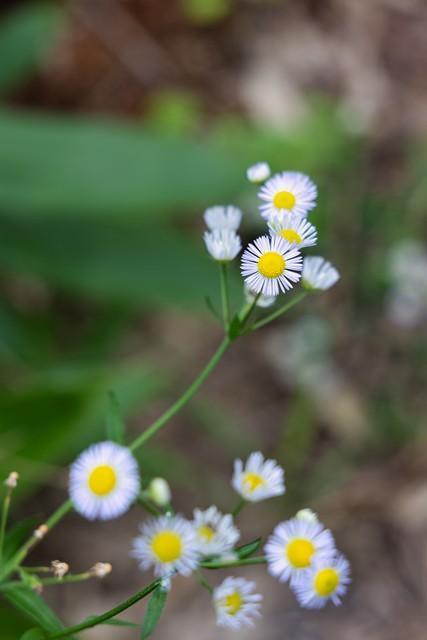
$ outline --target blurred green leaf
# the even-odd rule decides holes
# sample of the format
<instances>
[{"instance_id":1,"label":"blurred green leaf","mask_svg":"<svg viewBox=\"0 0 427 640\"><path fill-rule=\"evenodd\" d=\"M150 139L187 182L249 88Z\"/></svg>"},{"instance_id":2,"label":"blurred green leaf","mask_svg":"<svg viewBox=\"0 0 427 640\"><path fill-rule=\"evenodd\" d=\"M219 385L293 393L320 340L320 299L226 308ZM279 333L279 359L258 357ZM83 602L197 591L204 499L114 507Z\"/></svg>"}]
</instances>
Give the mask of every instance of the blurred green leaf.
<instances>
[{"instance_id":1,"label":"blurred green leaf","mask_svg":"<svg viewBox=\"0 0 427 640\"><path fill-rule=\"evenodd\" d=\"M103 622L102 624L107 625L113 626L126 627L139 628L141 625L128 621L113 618Z\"/></svg>"},{"instance_id":2,"label":"blurred green leaf","mask_svg":"<svg viewBox=\"0 0 427 640\"><path fill-rule=\"evenodd\" d=\"M167 595L167 591L161 587L157 587L153 593L148 603L147 610L144 619L140 636L141 640L144 640L149 637L154 630L158 623L166 603Z\"/></svg>"},{"instance_id":3,"label":"blurred green leaf","mask_svg":"<svg viewBox=\"0 0 427 640\"><path fill-rule=\"evenodd\" d=\"M46 638L46 636L42 629L38 628L34 628L27 631L21 636L20 640L42 640Z\"/></svg>"},{"instance_id":4,"label":"blurred green leaf","mask_svg":"<svg viewBox=\"0 0 427 640\"><path fill-rule=\"evenodd\" d=\"M44 629L49 632L57 632L64 628L60 620L40 596L26 587L19 585L4 584L0 586L1 593L5 598L26 616L38 624Z\"/></svg>"},{"instance_id":5,"label":"blurred green leaf","mask_svg":"<svg viewBox=\"0 0 427 640\"><path fill-rule=\"evenodd\" d=\"M208 143L199 144L191 140L181 140L151 132L134 125L56 117L44 117L1 110L0 116L0 208L4 213L59 216L81 214L119 219L136 218L158 222L160 218L169 218L189 207L201 208L210 203L230 197L242 180L240 161L234 160Z\"/></svg>"},{"instance_id":6,"label":"blurred green leaf","mask_svg":"<svg viewBox=\"0 0 427 640\"><path fill-rule=\"evenodd\" d=\"M3 557L4 562L11 558L18 549L33 531L37 521L34 517L27 517L16 524L8 531L5 537L2 557Z\"/></svg>"},{"instance_id":7,"label":"blurred green leaf","mask_svg":"<svg viewBox=\"0 0 427 640\"><path fill-rule=\"evenodd\" d=\"M231 12L232 6L232 0L181 0L181 4L186 15L194 23L202 25L214 23L224 19Z\"/></svg>"},{"instance_id":8,"label":"blurred green leaf","mask_svg":"<svg viewBox=\"0 0 427 640\"><path fill-rule=\"evenodd\" d=\"M108 395L107 430L107 435L108 439L123 445L125 439L125 425L122 417L120 405L114 393L110 391Z\"/></svg>"},{"instance_id":9,"label":"blurred green leaf","mask_svg":"<svg viewBox=\"0 0 427 640\"><path fill-rule=\"evenodd\" d=\"M194 94L187 91L171 90L157 92L151 99L148 112L144 120L149 126L154 128L161 132L176 135L192 134L196 131L201 122L201 107L199 102Z\"/></svg>"},{"instance_id":10,"label":"blurred green leaf","mask_svg":"<svg viewBox=\"0 0 427 640\"><path fill-rule=\"evenodd\" d=\"M0 95L12 91L29 78L39 66L42 59L52 45L62 21L62 11L58 5L37 2L31 2L12 11L0 22Z\"/></svg>"},{"instance_id":11,"label":"blurred green leaf","mask_svg":"<svg viewBox=\"0 0 427 640\"><path fill-rule=\"evenodd\" d=\"M255 553L259 548L262 542L262 538L257 538L257 539L249 543L239 547L235 550L239 558L242 559L249 557Z\"/></svg>"}]
</instances>

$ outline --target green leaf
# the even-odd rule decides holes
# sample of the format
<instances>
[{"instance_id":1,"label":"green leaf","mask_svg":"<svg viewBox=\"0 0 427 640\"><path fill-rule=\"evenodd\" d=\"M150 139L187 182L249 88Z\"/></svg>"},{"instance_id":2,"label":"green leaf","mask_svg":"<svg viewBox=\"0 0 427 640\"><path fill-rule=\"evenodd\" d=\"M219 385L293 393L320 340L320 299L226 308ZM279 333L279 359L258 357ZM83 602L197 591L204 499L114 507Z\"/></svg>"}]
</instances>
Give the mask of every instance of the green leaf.
<instances>
[{"instance_id":1,"label":"green leaf","mask_svg":"<svg viewBox=\"0 0 427 640\"><path fill-rule=\"evenodd\" d=\"M205 299L206 305L213 316L216 319L222 322L222 320L211 299L209 296L205 296Z\"/></svg>"},{"instance_id":2,"label":"green leaf","mask_svg":"<svg viewBox=\"0 0 427 640\"><path fill-rule=\"evenodd\" d=\"M52 44L62 21L62 13L58 7L50 4L32 2L7 14L0 24L0 59L2 63L0 67L0 94L10 92L28 79L38 67L42 59Z\"/></svg>"},{"instance_id":3,"label":"green leaf","mask_svg":"<svg viewBox=\"0 0 427 640\"><path fill-rule=\"evenodd\" d=\"M37 627L38 628L34 628L30 629L23 634L20 638L20 640L43 640L47 637L46 636L43 630Z\"/></svg>"},{"instance_id":4,"label":"green leaf","mask_svg":"<svg viewBox=\"0 0 427 640\"><path fill-rule=\"evenodd\" d=\"M240 334L242 327L241 319L240 318L238 314L236 314L232 319L229 329L229 336L230 340L235 340Z\"/></svg>"},{"instance_id":5,"label":"green leaf","mask_svg":"<svg viewBox=\"0 0 427 640\"><path fill-rule=\"evenodd\" d=\"M5 562L10 559L32 532L38 520L33 517L28 517L13 526L7 533L5 537L2 557Z\"/></svg>"},{"instance_id":6,"label":"green leaf","mask_svg":"<svg viewBox=\"0 0 427 640\"><path fill-rule=\"evenodd\" d=\"M259 548L261 544L263 538L257 538L257 539L249 543L239 547L236 550L237 556L241 559L249 557L255 553Z\"/></svg>"},{"instance_id":7,"label":"green leaf","mask_svg":"<svg viewBox=\"0 0 427 640\"><path fill-rule=\"evenodd\" d=\"M125 425L122 417L120 405L114 393L110 391L108 395L109 403L107 418L107 438L122 445L125 441Z\"/></svg>"},{"instance_id":8,"label":"green leaf","mask_svg":"<svg viewBox=\"0 0 427 640\"><path fill-rule=\"evenodd\" d=\"M161 587L155 589L148 603L147 609L143 623L140 638L144 640L149 637L154 630L162 614L167 598L167 591Z\"/></svg>"},{"instance_id":9,"label":"green leaf","mask_svg":"<svg viewBox=\"0 0 427 640\"><path fill-rule=\"evenodd\" d=\"M107 625L125 627L140 628L141 625L134 623L129 621L114 618L105 621L101 624Z\"/></svg>"},{"instance_id":10,"label":"green leaf","mask_svg":"<svg viewBox=\"0 0 427 640\"><path fill-rule=\"evenodd\" d=\"M64 628L61 622L54 612L52 611L41 597L33 591L24 586L18 585L5 584L0 586L1 592L6 599L25 615L33 621L41 626L45 630L52 633L63 629Z\"/></svg>"},{"instance_id":11,"label":"green leaf","mask_svg":"<svg viewBox=\"0 0 427 640\"><path fill-rule=\"evenodd\" d=\"M199 210L210 203L231 198L242 181L243 169L239 160L234 160L208 142L198 143L190 139L179 139L145 130L141 126L61 117L43 117L0 110L0 209L7 213L59 217L66 215L102 216L103 222L107 219L142 219L157 223L190 209ZM150 234L150 241L157 249L160 245Z\"/></svg>"}]
</instances>

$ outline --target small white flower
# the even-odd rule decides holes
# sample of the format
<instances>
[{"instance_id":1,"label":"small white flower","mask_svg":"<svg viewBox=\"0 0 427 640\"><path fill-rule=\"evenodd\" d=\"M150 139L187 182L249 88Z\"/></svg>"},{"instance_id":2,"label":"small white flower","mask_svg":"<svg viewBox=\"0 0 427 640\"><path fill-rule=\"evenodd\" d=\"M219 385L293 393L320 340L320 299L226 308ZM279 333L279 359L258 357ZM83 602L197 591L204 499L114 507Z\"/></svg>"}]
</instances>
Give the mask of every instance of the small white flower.
<instances>
[{"instance_id":1,"label":"small white flower","mask_svg":"<svg viewBox=\"0 0 427 640\"><path fill-rule=\"evenodd\" d=\"M294 245L300 249L305 247L314 246L317 242L317 230L305 217L287 213L282 215L276 214L268 222L269 230L271 235L278 235L291 244Z\"/></svg>"},{"instance_id":2,"label":"small white flower","mask_svg":"<svg viewBox=\"0 0 427 640\"><path fill-rule=\"evenodd\" d=\"M71 466L69 482L69 493L75 509L82 515L90 520L106 520L118 517L127 511L138 495L140 487L139 471L137 462L128 448L109 441L105 441L91 446L80 455Z\"/></svg>"},{"instance_id":3,"label":"small white flower","mask_svg":"<svg viewBox=\"0 0 427 640\"><path fill-rule=\"evenodd\" d=\"M267 308L273 305L277 301L277 296L267 296L262 294L257 298L256 306L262 308ZM244 287L244 293L245 299L247 303L252 304L257 296L257 294L249 289L249 288L245 282Z\"/></svg>"},{"instance_id":4,"label":"small white flower","mask_svg":"<svg viewBox=\"0 0 427 640\"><path fill-rule=\"evenodd\" d=\"M269 178L271 174L271 170L269 166L266 162L260 162L253 165L247 169L246 175L248 180L253 183L258 184L262 183Z\"/></svg>"},{"instance_id":5,"label":"small white flower","mask_svg":"<svg viewBox=\"0 0 427 640\"><path fill-rule=\"evenodd\" d=\"M256 293L261 293L268 296L275 296L292 288L295 283L301 278L302 260L300 252L279 236L270 237L266 236L261 236L248 246L242 255L241 264L241 272L248 287Z\"/></svg>"},{"instance_id":6,"label":"small white flower","mask_svg":"<svg viewBox=\"0 0 427 640\"><path fill-rule=\"evenodd\" d=\"M233 260L241 250L241 241L239 236L233 231L229 229L216 229L212 231L204 233L204 239L207 250L214 259L221 262L227 262Z\"/></svg>"},{"instance_id":7,"label":"small white flower","mask_svg":"<svg viewBox=\"0 0 427 640\"><path fill-rule=\"evenodd\" d=\"M140 526L141 535L134 539L132 555L138 559L140 568L146 570L153 566L155 576L169 576L175 572L188 577L197 566L199 556L194 531L192 524L181 516L176 516L161 516L150 520Z\"/></svg>"},{"instance_id":8,"label":"small white flower","mask_svg":"<svg viewBox=\"0 0 427 640\"><path fill-rule=\"evenodd\" d=\"M298 519L304 520L307 522L317 523L319 521L316 513L310 509L309 508L305 508L305 509L300 510L296 513L295 517Z\"/></svg>"},{"instance_id":9,"label":"small white flower","mask_svg":"<svg viewBox=\"0 0 427 640\"><path fill-rule=\"evenodd\" d=\"M301 173L295 172L283 172L270 178L260 190L258 196L267 203L260 206L261 215L268 220L275 214L280 214L289 213L304 216L315 207L317 195L317 189L315 185L309 177Z\"/></svg>"},{"instance_id":10,"label":"small white flower","mask_svg":"<svg viewBox=\"0 0 427 640\"><path fill-rule=\"evenodd\" d=\"M19 476L18 472L14 471L9 474L7 478L4 482L5 486L9 489L13 489L17 487Z\"/></svg>"},{"instance_id":11,"label":"small white flower","mask_svg":"<svg viewBox=\"0 0 427 640\"><path fill-rule=\"evenodd\" d=\"M285 494L284 471L275 460L264 458L261 452L254 452L249 457L245 464L239 459L235 460L232 482L233 488L247 501L254 502Z\"/></svg>"},{"instance_id":12,"label":"small white flower","mask_svg":"<svg viewBox=\"0 0 427 640\"><path fill-rule=\"evenodd\" d=\"M241 222L242 214L240 209L232 205L226 206L214 206L205 210L204 219L207 226L211 231L222 229L227 229L233 231L237 231Z\"/></svg>"},{"instance_id":13,"label":"small white flower","mask_svg":"<svg viewBox=\"0 0 427 640\"><path fill-rule=\"evenodd\" d=\"M231 629L236 631L243 627L253 626L253 618L260 617L260 610L262 598L260 594L254 593L256 587L255 583L241 578L228 577L213 591L213 602L216 613L216 617L218 626Z\"/></svg>"},{"instance_id":14,"label":"small white flower","mask_svg":"<svg viewBox=\"0 0 427 640\"><path fill-rule=\"evenodd\" d=\"M331 560L316 562L312 568L300 583L292 585L294 592L301 606L310 609L318 609L324 607L330 599L336 606L341 604L341 598L346 592L351 581L350 576L350 567L349 563L342 554Z\"/></svg>"},{"instance_id":15,"label":"small white flower","mask_svg":"<svg viewBox=\"0 0 427 640\"><path fill-rule=\"evenodd\" d=\"M199 553L205 556L224 554L233 548L240 537L240 532L234 525L232 516L229 514L225 515L221 514L215 506L212 506L204 511L197 509L194 510L194 518L193 523L196 539L196 543Z\"/></svg>"},{"instance_id":16,"label":"small white flower","mask_svg":"<svg viewBox=\"0 0 427 640\"><path fill-rule=\"evenodd\" d=\"M151 480L147 488L147 494L151 501L158 506L162 507L166 506L170 503L171 499L171 491L168 482L164 478L158 477Z\"/></svg>"},{"instance_id":17,"label":"small white flower","mask_svg":"<svg viewBox=\"0 0 427 640\"><path fill-rule=\"evenodd\" d=\"M310 256L304 259L302 278L302 283L305 288L309 290L326 290L330 288L339 280L340 276L336 268L322 257L316 256Z\"/></svg>"},{"instance_id":18,"label":"small white flower","mask_svg":"<svg viewBox=\"0 0 427 640\"><path fill-rule=\"evenodd\" d=\"M296 517L279 524L268 539L265 548L269 573L283 582L290 581L297 582L306 575L315 560L332 559L335 553L335 545L331 532L323 527L322 523L309 521Z\"/></svg>"}]
</instances>

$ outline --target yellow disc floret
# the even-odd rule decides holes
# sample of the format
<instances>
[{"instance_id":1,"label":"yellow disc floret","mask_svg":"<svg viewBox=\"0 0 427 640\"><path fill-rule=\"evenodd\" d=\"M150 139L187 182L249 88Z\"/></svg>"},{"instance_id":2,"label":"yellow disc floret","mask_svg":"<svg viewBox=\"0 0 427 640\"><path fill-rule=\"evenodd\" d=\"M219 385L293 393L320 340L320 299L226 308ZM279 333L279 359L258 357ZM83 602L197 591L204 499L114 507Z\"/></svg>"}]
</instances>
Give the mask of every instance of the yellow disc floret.
<instances>
[{"instance_id":1,"label":"yellow disc floret","mask_svg":"<svg viewBox=\"0 0 427 640\"><path fill-rule=\"evenodd\" d=\"M151 543L151 548L154 554L160 562L167 563L173 562L179 559L182 554L182 541L180 535L171 530L166 530L160 532L153 536Z\"/></svg>"},{"instance_id":2,"label":"yellow disc floret","mask_svg":"<svg viewBox=\"0 0 427 640\"><path fill-rule=\"evenodd\" d=\"M91 491L98 496L104 496L110 493L115 488L117 480L115 470L109 465L100 465L93 469L89 477L88 483Z\"/></svg>"},{"instance_id":3,"label":"yellow disc floret","mask_svg":"<svg viewBox=\"0 0 427 640\"><path fill-rule=\"evenodd\" d=\"M265 480L261 475L254 473L248 472L244 475L243 482L248 491L252 492L261 486L265 485Z\"/></svg>"},{"instance_id":4,"label":"yellow disc floret","mask_svg":"<svg viewBox=\"0 0 427 640\"><path fill-rule=\"evenodd\" d=\"M198 529L198 535L206 541L211 541L215 535L215 530L211 527L207 525L201 525Z\"/></svg>"},{"instance_id":5,"label":"yellow disc floret","mask_svg":"<svg viewBox=\"0 0 427 640\"><path fill-rule=\"evenodd\" d=\"M291 210L295 206L296 200L295 196L291 192L287 191L279 191L274 195L273 202L274 206L278 209L284 209Z\"/></svg>"},{"instance_id":6,"label":"yellow disc floret","mask_svg":"<svg viewBox=\"0 0 427 640\"><path fill-rule=\"evenodd\" d=\"M279 233L279 235L289 242L292 243L299 244L303 241L301 237L297 232L292 229L282 229Z\"/></svg>"},{"instance_id":7,"label":"yellow disc floret","mask_svg":"<svg viewBox=\"0 0 427 640\"><path fill-rule=\"evenodd\" d=\"M286 555L291 565L295 568L302 569L310 566L312 557L315 551L315 548L311 541L303 538L295 538L286 546Z\"/></svg>"},{"instance_id":8,"label":"yellow disc floret","mask_svg":"<svg viewBox=\"0 0 427 640\"><path fill-rule=\"evenodd\" d=\"M314 581L314 587L316 594L320 597L327 597L333 594L336 590L338 586L339 582L339 574L335 569L331 568L326 568L319 571L316 575Z\"/></svg>"},{"instance_id":9,"label":"yellow disc floret","mask_svg":"<svg viewBox=\"0 0 427 640\"><path fill-rule=\"evenodd\" d=\"M226 609L228 614L232 615L236 615L241 608L243 604L243 597L237 592L235 592L225 597L224 602L224 606Z\"/></svg>"},{"instance_id":10,"label":"yellow disc floret","mask_svg":"<svg viewBox=\"0 0 427 640\"><path fill-rule=\"evenodd\" d=\"M286 266L286 262L281 254L273 251L264 253L259 259L258 264L258 270L264 277L269 278L276 278L280 276L284 271Z\"/></svg>"}]
</instances>

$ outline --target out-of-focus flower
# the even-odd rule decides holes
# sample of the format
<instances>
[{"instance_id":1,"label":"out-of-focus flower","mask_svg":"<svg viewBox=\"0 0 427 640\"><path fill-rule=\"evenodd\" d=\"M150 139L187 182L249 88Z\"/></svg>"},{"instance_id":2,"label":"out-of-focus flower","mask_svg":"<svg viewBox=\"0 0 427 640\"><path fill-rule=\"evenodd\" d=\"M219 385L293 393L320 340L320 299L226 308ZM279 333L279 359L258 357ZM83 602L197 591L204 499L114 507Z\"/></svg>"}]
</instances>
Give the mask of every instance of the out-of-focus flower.
<instances>
[{"instance_id":1,"label":"out-of-focus flower","mask_svg":"<svg viewBox=\"0 0 427 640\"><path fill-rule=\"evenodd\" d=\"M245 464L239 459L235 461L232 481L232 485L236 492L240 494L246 501L255 502L285 494L284 471L275 460L269 459L265 459L261 452L254 452L249 457Z\"/></svg>"},{"instance_id":2,"label":"out-of-focus flower","mask_svg":"<svg viewBox=\"0 0 427 640\"><path fill-rule=\"evenodd\" d=\"M301 278L302 260L300 252L279 236L270 237L262 236L246 247L241 260L241 271L247 285L252 291L269 296L275 296L292 288Z\"/></svg>"},{"instance_id":3,"label":"out-of-focus flower","mask_svg":"<svg viewBox=\"0 0 427 640\"><path fill-rule=\"evenodd\" d=\"M340 276L336 268L322 257L318 256L309 256L304 259L302 278L303 287L309 290L326 290L330 288L339 280Z\"/></svg>"},{"instance_id":4,"label":"out-of-focus flower","mask_svg":"<svg viewBox=\"0 0 427 640\"><path fill-rule=\"evenodd\" d=\"M240 532L234 525L232 516L229 514L225 515L221 514L215 506L212 506L204 511L195 508L193 523L198 551L204 556L224 554L232 549L240 537Z\"/></svg>"},{"instance_id":5,"label":"out-of-focus flower","mask_svg":"<svg viewBox=\"0 0 427 640\"><path fill-rule=\"evenodd\" d=\"M221 206L212 206L205 210L204 219L207 226L211 231L225 229L233 231L237 231L241 222L242 214L241 210L233 205Z\"/></svg>"},{"instance_id":6,"label":"out-of-focus flower","mask_svg":"<svg viewBox=\"0 0 427 640\"><path fill-rule=\"evenodd\" d=\"M252 304L257 297L256 305L261 308L267 308L273 305L277 301L277 296L267 296L263 294L259 295L258 298L256 293L250 290L246 283L245 283L244 287L244 291L245 299L247 303Z\"/></svg>"},{"instance_id":7,"label":"out-of-focus flower","mask_svg":"<svg viewBox=\"0 0 427 640\"><path fill-rule=\"evenodd\" d=\"M70 497L76 510L90 520L100 519L105 520L116 518L126 512L139 493L140 483L138 464L128 448L109 441L105 441L91 446L78 457L71 467L69 485Z\"/></svg>"},{"instance_id":8,"label":"out-of-focus flower","mask_svg":"<svg viewBox=\"0 0 427 640\"><path fill-rule=\"evenodd\" d=\"M293 585L294 592L301 606L305 608L316 609L324 607L330 599L335 606L341 604L341 597L346 593L350 579L350 565L343 555L339 555L331 561L322 561L316 562L311 571L310 570L300 583Z\"/></svg>"},{"instance_id":9,"label":"out-of-focus flower","mask_svg":"<svg viewBox=\"0 0 427 640\"><path fill-rule=\"evenodd\" d=\"M309 177L301 173L295 172L282 172L271 177L261 188L258 195L266 203L260 206L261 215L269 221L273 215L280 214L289 213L303 216L308 214L316 205L317 193L317 189L315 185Z\"/></svg>"},{"instance_id":10,"label":"out-of-focus flower","mask_svg":"<svg viewBox=\"0 0 427 640\"><path fill-rule=\"evenodd\" d=\"M305 247L314 246L317 242L317 230L305 217L287 213L282 215L276 214L272 217L268 224L271 236L278 235L291 244L301 249Z\"/></svg>"},{"instance_id":11,"label":"out-of-focus flower","mask_svg":"<svg viewBox=\"0 0 427 640\"><path fill-rule=\"evenodd\" d=\"M15 471L11 472L3 484L10 489L12 489L16 488L19 479L19 475L18 472Z\"/></svg>"},{"instance_id":12,"label":"out-of-focus flower","mask_svg":"<svg viewBox=\"0 0 427 640\"><path fill-rule=\"evenodd\" d=\"M164 478L158 477L152 479L149 484L147 488L147 494L151 501L155 504L160 507L165 507L170 503L171 499L171 492L170 487L167 481Z\"/></svg>"},{"instance_id":13,"label":"out-of-focus flower","mask_svg":"<svg viewBox=\"0 0 427 640\"><path fill-rule=\"evenodd\" d=\"M260 184L270 177L271 173L271 170L269 166L266 162L260 162L253 165L247 169L246 174L249 181L256 184Z\"/></svg>"},{"instance_id":14,"label":"out-of-focus flower","mask_svg":"<svg viewBox=\"0 0 427 640\"><path fill-rule=\"evenodd\" d=\"M57 560L53 560L51 563L51 568L53 575L57 578L61 579L67 574L69 570L69 566L67 563Z\"/></svg>"},{"instance_id":15,"label":"out-of-focus flower","mask_svg":"<svg viewBox=\"0 0 427 640\"><path fill-rule=\"evenodd\" d=\"M386 309L387 315L391 322L399 327L411 329L417 326L427 319L427 251L421 243L407 240L398 244L390 251L389 260L389 271L391 279L391 286L386 301Z\"/></svg>"},{"instance_id":16,"label":"out-of-focus flower","mask_svg":"<svg viewBox=\"0 0 427 640\"><path fill-rule=\"evenodd\" d=\"M253 619L260 616L260 610L262 598L260 594L255 593L256 586L254 582L251 582L241 578L228 577L213 591L213 602L216 613L217 622L218 626L231 629L235 631L248 626L253 626Z\"/></svg>"},{"instance_id":17,"label":"out-of-focus flower","mask_svg":"<svg viewBox=\"0 0 427 640\"><path fill-rule=\"evenodd\" d=\"M228 262L234 259L241 250L241 241L239 236L233 231L229 229L215 229L215 230L204 233L204 239L206 247L211 256L217 261L222 262Z\"/></svg>"},{"instance_id":18,"label":"out-of-focus flower","mask_svg":"<svg viewBox=\"0 0 427 640\"><path fill-rule=\"evenodd\" d=\"M300 510L296 513L295 517L298 519L303 520L307 522L316 523L318 522L318 518L317 514L310 509L309 508L305 508L305 509Z\"/></svg>"}]
</instances>

